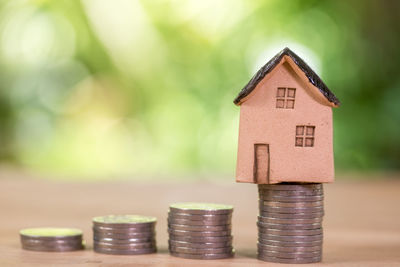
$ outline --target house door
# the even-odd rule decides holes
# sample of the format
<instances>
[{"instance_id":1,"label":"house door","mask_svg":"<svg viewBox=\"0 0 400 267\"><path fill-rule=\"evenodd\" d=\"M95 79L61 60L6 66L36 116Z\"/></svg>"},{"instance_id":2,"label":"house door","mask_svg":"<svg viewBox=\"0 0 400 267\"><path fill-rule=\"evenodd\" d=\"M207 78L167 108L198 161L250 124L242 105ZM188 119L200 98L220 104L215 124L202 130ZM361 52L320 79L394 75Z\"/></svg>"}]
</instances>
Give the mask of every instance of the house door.
<instances>
[{"instance_id":1,"label":"house door","mask_svg":"<svg viewBox=\"0 0 400 267\"><path fill-rule=\"evenodd\" d=\"M255 144L254 147L255 154L254 155L254 182L258 184L268 184L269 182L269 165L270 161L269 150L269 145L267 144Z\"/></svg>"}]
</instances>

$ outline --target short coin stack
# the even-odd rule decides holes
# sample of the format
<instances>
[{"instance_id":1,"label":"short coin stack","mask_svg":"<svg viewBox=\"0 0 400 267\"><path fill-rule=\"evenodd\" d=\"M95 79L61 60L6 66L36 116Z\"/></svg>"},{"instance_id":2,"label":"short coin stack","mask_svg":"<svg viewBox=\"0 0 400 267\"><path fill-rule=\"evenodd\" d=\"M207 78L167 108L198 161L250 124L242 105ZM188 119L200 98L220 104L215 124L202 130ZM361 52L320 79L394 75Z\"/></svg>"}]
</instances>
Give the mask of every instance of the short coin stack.
<instances>
[{"instance_id":1,"label":"short coin stack","mask_svg":"<svg viewBox=\"0 0 400 267\"><path fill-rule=\"evenodd\" d=\"M37 251L62 252L80 250L84 248L82 237L82 231L78 229L70 228L28 228L20 231L20 236L22 247L23 249Z\"/></svg>"},{"instance_id":2,"label":"short coin stack","mask_svg":"<svg viewBox=\"0 0 400 267\"><path fill-rule=\"evenodd\" d=\"M229 258L234 256L234 251L232 246L231 221L233 207L229 205L202 203L179 203L170 205L168 217L169 249L171 256L193 259L220 259Z\"/></svg>"},{"instance_id":3,"label":"short coin stack","mask_svg":"<svg viewBox=\"0 0 400 267\"><path fill-rule=\"evenodd\" d=\"M136 215L109 215L93 218L93 241L94 251L98 253L121 255L133 255L153 253L156 252L155 229L156 219L155 217L151 217Z\"/></svg>"},{"instance_id":4,"label":"short coin stack","mask_svg":"<svg viewBox=\"0 0 400 267\"><path fill-rule=\"evenodd\" d=\"M323 238L322 221L324 213L323 204L323 189L322 184L312 183L281 183L283 184L259 185L259 207L260 215L257 222L258 228L258 259L266 261L284 263L307 263L320 262L322 257L322 246Z\"/></svg>"}]
</instances>

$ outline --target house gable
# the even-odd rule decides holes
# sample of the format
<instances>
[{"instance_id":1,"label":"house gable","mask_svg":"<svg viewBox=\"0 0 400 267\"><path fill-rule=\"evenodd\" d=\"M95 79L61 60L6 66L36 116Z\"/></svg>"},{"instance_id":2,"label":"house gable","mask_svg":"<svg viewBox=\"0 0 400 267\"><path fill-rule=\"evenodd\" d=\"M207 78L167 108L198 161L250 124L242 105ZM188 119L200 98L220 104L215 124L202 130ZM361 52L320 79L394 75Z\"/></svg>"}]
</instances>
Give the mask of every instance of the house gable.
<instances>
[{"instance_id":1,"label":"house gable","mask_svg":"<svg viewBox=\"0 0 400 267\"><path fill-rule=\"evenodd\" d=\"M276 55L256 73L248 83L240 92L234 101L235 105L240 105L249 98L251 94L260 82L268 78L274 71L277 67L286 62L291 65L300 78L304 80L306 84L310 84L310 88L314 88L325 100L320 100L330 106L335 107L339 106L340 102L319 77L304 61L288 48L285 48L280 52ZM315 97L318 99L321 97Z\"/></svg>"},{"instance_id":2,"label":"house gable","mask_svg":"<svg viewBox=\"0 0 400 267\"><path fill-rule=\"evenodd\" d=\"M262 79L252 91L252 92L243 99L240 105L242 109L244 104L259 108L263 105L270 105L273 111L276 107L279 112L278 102L280 98L284 101L284 107L280 107L283 109L287 109L287 102L290 101L294 103L290 107L293 109L300 104L308 106L307 108L299 110L301 112L306 112L315 105L323 105L328 107L332 107L332 103L327 100L315 87L306 80L304 80L304 74L292 63L290 59L283 58L281 62L266 76ZM307 102L303 101L299 103L300 98L305 98L305 94L307 97ZM281 98L277 90L281 90L282 88L284 92ZM257 92L261 90L271 90L271 92ZM289 91L293 91L292 96L289 96Z\"/></svg>"}]
</instances>

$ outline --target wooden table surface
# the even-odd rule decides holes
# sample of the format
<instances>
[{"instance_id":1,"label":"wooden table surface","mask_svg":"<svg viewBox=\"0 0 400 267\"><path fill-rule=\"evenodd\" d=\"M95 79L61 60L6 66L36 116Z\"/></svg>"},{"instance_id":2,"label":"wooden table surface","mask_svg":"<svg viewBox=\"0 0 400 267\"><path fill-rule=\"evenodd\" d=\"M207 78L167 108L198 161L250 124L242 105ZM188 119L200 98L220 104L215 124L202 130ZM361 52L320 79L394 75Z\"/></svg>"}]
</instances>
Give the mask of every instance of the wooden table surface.
<instances>
[{"instance_id":1,"label":"wooden table surface","mask_svg":"<svg viewBox=\"0 0 400 267\"><path fill-rule=\"evenodd\" d=\"M171 182L167 179L148 183L122 180L110 182L72 182L22 178L9 178L0 176L0 266L62 266L66 265L81 266L207 266L285 266L281 264L265 263L256 259L256 245L257 187L251 184L237 184L230 180L213 182L212 177L203 182ZM312 266L400 266L400 179L354 180L349 182L342 179L332 184L325 185L325 205L323 262ZM237 254L234 259L204 261L182 259L169 256L167 249L166 218L169 203L179 201L196 201L225 203L234 205L233 225L234 245ZM127 213L157 216L158 220L157 229L157 239L159 252L155 254L135 256L118 256L97 254L92 251L91 218L98 215L121 214ZM61 253L46 253L21 250L18 231L22 228L41 226L77 227L83 229L88 248L84 251Z\"/></svg>"}]
</instances>

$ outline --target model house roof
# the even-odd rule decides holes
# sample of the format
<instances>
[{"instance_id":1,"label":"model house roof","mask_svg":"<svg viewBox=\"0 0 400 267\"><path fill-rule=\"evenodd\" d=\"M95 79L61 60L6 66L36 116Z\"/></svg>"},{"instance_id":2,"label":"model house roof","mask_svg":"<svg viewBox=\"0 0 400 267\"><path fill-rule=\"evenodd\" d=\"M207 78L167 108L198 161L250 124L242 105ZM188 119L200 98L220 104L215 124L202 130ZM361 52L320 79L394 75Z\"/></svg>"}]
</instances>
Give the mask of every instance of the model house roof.
<instances>
[{"instance_id":1,"label":"model house roof","mask_svg":"<svg viewBox=\"0 0 400 267\"><path fill-rule=\"evenodd\" d=\"M311 84L318 88L321 93L325 96L328 101L334 104L334 106L339 106L340 102L332 92L328 88L325 84L320 78L301 58L288 48L286 47L276 55L269 61L258 71L241 91L235 99L234 103L239 106L242 102L241 100L250 94L256 87L261 80L269 73L280 63L284 56L290 57L293 61L305 75L308 79Z\"/></svg>"}]
</instances>

